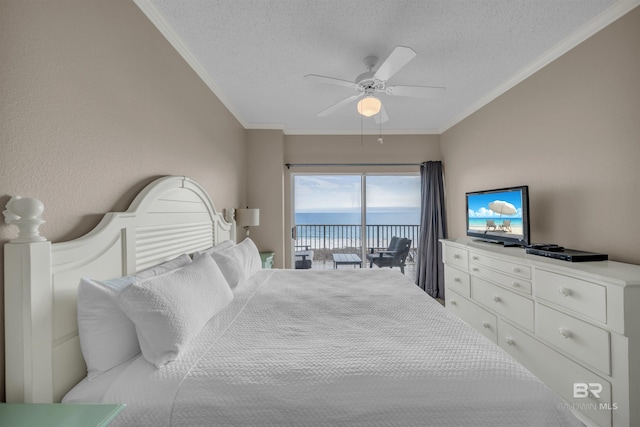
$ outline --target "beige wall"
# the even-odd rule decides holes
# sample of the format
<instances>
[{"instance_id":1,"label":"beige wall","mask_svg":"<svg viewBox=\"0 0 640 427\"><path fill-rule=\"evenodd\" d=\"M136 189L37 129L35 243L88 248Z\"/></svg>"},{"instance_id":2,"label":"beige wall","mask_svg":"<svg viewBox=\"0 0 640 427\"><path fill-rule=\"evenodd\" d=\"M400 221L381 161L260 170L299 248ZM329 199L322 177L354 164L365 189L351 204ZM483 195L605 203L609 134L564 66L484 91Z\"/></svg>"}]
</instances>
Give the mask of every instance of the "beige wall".
<instances>
[{"instance_id":1,"label":"beige wall","mask_svg":"<svg viewBox=\"0 0 640 427\"><path fill-rule=\"evenodd\" d=\"M441 138L445 167L449 230L452 237L464 236L464 193L468 191L524 184L530 185L531 235L534 242L553 242L571 248L609 253L611 259L640 264L640 74L640 7L631 12L558 59L522 83L444 133Z\"/></svg>"},{"instance_id":2,"label":"beige wall","mask_svg":"<svg viewBox=\"0 0 640 427\"><path fill-rule=\"evenodd\" d=\"M193 72L132 1L98 1L76 0L44 1L0 0L0 206L4 207L10 195L39 197L45 204L43 235L53 241L66 240L82 235L96 225L102 213L113 210L124 210L143 186L162 175L187 175L203 185L211 195L218 211L245 203L245 130ZM15 234L15 230L0 220L0 271L3 244ZM0 366L4 366L4 338L0 335ZM0 401L4 396L4 378L0 373ZM0 324L4 318L0 307Z\"/></svg>"},{"instance_id":3,"label":"beige wall","mask_svg":"<svg viewBox=\"0 0 640 427\"><path fill-rule=\"evenodd\" d=\"M285 140L285 163L297 164L302 163L416 163L431 160L440 160L442 155L439 144L439 135L383 135L383 145L377 141L378 135L368 135L286 135Z\"/></svg>"},{"instance_id":4,"label":"beige wall","mask_svg":"<svg viewBox=\"0 0 640 427\"><path fill-rule=\"evenodd\" d=\"M251 228L251 237L255 242L260 251L270 251L275 252L275 267L280 268L284 266L285 247L284 218L284 165L283 161L284 153L284 133L279 130L247 130L247 182L247 202L250 207L260 209L260 226Z\"/></svg>"}]
</instances>

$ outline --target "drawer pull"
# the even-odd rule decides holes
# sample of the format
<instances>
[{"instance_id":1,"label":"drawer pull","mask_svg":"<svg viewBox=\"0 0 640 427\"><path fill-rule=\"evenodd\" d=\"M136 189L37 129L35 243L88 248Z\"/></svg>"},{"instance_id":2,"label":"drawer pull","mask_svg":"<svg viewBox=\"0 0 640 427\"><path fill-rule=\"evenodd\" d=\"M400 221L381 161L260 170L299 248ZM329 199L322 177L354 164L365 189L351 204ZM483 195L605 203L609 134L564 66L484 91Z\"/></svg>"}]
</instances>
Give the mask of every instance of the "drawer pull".
<instances>
[{"instance_id":1,"label":"drawer pull","mask_svg":"<svg viewBox=\"0 0 640 427\"><path fill-rule=\"evenodd\" d=\"M475 272L479 272L479 269L475 267L471 269L473 270L471 271Z\"/></svg>"},{"instance_id":2,"label":"drawer pull","mask_svg":"<svg viewBox=\"0 0 640 427\"><path fill-rule=\"evenodd\" d=\"M512 285L514 288L519 288L520 286L521 285L517 282L513 282Z\"/></svg>"},{"instance_id":3,"label":"drawer pull","mask_svg":"<svg viewBox=\"0 0 640 427\"><path fill-rule=\"evenodd\" d=\"M494 295L493 297L493 301L497 303L498 303L502 300L501 299L498 295Z\"/></svg>"},{"instance_id":4,"label":"drawer pull","mask_svg":"<svg viewBox=\"0 0 640 427\"><path fill-rule=\"evenodd\" d=\"M559 286L558 291L562 296L566 297L570 295L571 295L571 290L564 287L560 287Z\"/></svg>"},{"instance_id":5,"label":"drawer pull","mask_svg":"<svg viewBox=\"0 0 640 427\"><path fill-rule=\"evenodd\" d=\"M453 257L455 259L459 259L462 257L458 254L454 254Z\"/></svg>"},{"instance_id":6,"label":"drawer pull","mask_svg":"<svg viewBox=\"0 0 640 427\"><path fill-rule=\"evenodd\" d=\"M515 340L511 337L507 336L506 338L505 336L505 342L510 346L516 345L515 344Z\"/></svg>"},{"instance_id":7,"label":"drawer pull","mask_svg":"<svg viewBox=\"0 0 640 427\"><path fill-rule=\"evenodd\" d=\"M571 331L565 328L559 328L558 331L561 336L566 339L571 337L572 335Z\"/></svg>"},{"instance_id":8,"label":"drawer pull","mask_svg":"<svg viewBox=\"0 0 640 427\"><path fill-rule=\"evenodd\" d=\"M455 277L454 280L455 283L460 283L461 281L461 279L457 277Z\"/></svg>"},{"instance_id":9,"label":"drawer pull","mask_svg":"<svg viewBox=\"0 0 640 427\"><path fill-rule=\"evenodd\" d=\"M488 321L483 321L482 324L483 328L488 329L489 329L491 325L490 324Z\"/></svg>"},{"instance_id":10,"label":"drawer pull","mask_svg":"<svg viewBox=\"0 0 640 427\"><path fill-rule=\"evenodd\" d=\"M450 300L451 305L456 306L457 304L456 300L452 299L453 300Z\"/></svg>"},{"instance_id":11,"label":"drawer pull","mask_svg":"<svg viewBox=\"0 0 640 427\"><path fill-rule=\"evenodd\" d=\"M511 270L515 273L520 273L521 271L519 268L515 267Z\"/></svg>"},{"instance_id":12,"label":"drawer pull","mask_svg":"<svg viewBox=\"0 0 640 427\"><path fill-rule=\"evenodd\" d=\"M477 261L480 259L476 256L474 256L473 255L472 260Z\"/></svg>"}]
</instances>

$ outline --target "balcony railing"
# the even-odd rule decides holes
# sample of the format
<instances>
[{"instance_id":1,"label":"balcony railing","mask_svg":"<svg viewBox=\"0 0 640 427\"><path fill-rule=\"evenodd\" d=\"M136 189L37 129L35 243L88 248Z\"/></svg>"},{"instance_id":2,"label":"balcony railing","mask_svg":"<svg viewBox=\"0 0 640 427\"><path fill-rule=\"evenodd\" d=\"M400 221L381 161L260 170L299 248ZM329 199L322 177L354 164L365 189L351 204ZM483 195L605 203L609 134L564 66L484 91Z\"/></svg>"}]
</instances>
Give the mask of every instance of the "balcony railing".
<instances>
[{"instance_id":1,"label":"balcony railing","mask_svg":"<svg viewBox=\"0 0 640 427\"><path fill-rule=\"evenodd\" d=\"M411 248L407 259L407 263L415 262L415 256L418 244L419 230L419 225L365 225L365 241L362 240L362 225L342 225L312 224L310 225L296 225L296 244L298 248L310 249L314 251L314 262L332 260L332 253L355 253L359 255L363 254L363 245L366 252L371 248L387 248L392 237L396 236L411 239Z\"/></svg>"}]
</instances>

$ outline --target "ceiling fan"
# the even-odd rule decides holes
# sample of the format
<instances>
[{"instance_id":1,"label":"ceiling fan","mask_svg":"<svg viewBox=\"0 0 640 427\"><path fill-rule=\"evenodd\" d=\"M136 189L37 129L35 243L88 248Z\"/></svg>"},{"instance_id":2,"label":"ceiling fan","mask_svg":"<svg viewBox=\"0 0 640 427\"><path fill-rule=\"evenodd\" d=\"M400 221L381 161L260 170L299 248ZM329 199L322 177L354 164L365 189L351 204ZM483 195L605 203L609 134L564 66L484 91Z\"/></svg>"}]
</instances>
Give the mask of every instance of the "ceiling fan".
<instances>
[{"instance_id":1,"label":"ceiling fan","mask_svg":"<svg viewBox=\"0 0 640 427\"><path fill-rule=\"evenodd\" d=\"M379 59L375 56L367 56L364 61L369 71L360 74L353 82L340 79L312 74L304 75L305 80L347 87L358 92L319 112L317 116L324 117L344 106L359 99L357 106L358 112L362 115L368 117L374 116L375 123L383 123L388 120L388 116L378 96L384 94L391 96L399 96L419 98L434 98L443 95L447 88L442 87L420 86L386 86L387 81L417 55L415 51L409 47L397 46L374 73L373 69Z\"/></svg>"}]
</instances>

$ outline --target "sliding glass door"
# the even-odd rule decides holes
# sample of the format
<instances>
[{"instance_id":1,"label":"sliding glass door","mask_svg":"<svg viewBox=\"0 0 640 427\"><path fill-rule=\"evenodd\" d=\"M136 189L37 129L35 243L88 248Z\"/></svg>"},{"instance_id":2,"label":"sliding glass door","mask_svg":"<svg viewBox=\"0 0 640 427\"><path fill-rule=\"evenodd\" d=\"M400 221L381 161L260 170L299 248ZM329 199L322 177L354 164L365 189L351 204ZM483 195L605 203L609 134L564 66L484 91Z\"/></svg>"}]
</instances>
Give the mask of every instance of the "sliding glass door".
<instances>
[{"instance_id":1,"label":"sliding glass door","mask_svg":"<svg viewBox=\"0 0 640 427\"><path fill-rule=\"evenodd\" d=\"M361 230L362 226L362 179L360 175L299 175L294 176L294 189L293 193L294 201L294 251L297 255L295 261L298 268L316 268L332 264L334 253L351 253L360 254L362 250Z\"/></svg>"},{"instance_id":2,"label":"sliding glass door","mask_svg":"<svg viewBox=\"0 0 640 427\"><path fill-rule=\"evenodd\" d=\"M315 268L356 267L360 265L367 266L367 254L381 248L387 248L392 237L405 237L412 240L412 249L416 247L419 224L420 196L420 175L372 174L292 174L293 189L292 193L294 213L293 217L294 223L292 231L294 260L297 268ZM412 250L408 261L412 262Z\"/></svg>"},{"instance_id":3,"label":"sliding glass door","mask_svg":"<svg viewBox=\"0 0 640 427\"><path fill-rule=\"evenodd\" d=\"M365 175L365 185L366 201L365 205L366 245L370 253L372 249L380 249L387 248L392 237L405 237L411 240L413 249L417 240L420 221L420 175ZM414 252L410 251L410 262Z\"/></svg>"}]
</instances>

